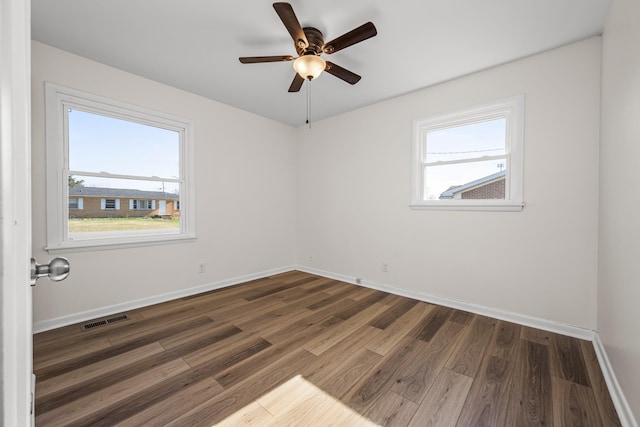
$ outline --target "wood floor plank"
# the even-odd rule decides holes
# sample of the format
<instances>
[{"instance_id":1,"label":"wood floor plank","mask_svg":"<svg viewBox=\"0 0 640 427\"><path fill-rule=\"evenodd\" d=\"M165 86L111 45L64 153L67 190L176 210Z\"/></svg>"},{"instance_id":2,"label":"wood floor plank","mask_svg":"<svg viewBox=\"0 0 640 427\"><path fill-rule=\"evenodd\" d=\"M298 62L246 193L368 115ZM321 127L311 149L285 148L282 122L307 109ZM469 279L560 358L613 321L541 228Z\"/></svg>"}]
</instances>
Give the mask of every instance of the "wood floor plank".
<instances>
[{"instance_id":1,"label":"wood floor plank","mask_svg":"<svg viewBox=\"0 0 640 427\"><path fill-rule=\"evenodd\" d=\"M310 310L315 311L321 309L330 305L336 302L349 298L357 292L357 289L350 287L344 287L337 292L329 293L329 296L321 298L305 307Z\"/></svg>"},{"instance_id":2,"label":"wood floor plank","mask_svg":"<svg viewBox=\"0 0 640 427\"><path fill-rule=\"evenodd\" d=\"M161 381L166 378L188 370L189 366L183 361L179 359L118 383L94 393L80 397L66 404L58 406L47 412L40 414L36 411L36 424L44 426L64 426L72 425L77 421L92 414L105 406L125 399L129 396L144 389L150 385Z\"/></svg>"},{"instance_id":3,"label":"wood floor plank","mask_svg":"<svg viewBox=\"0 0 640 427\"><path fill-rule=\"evenodd\" d=\"M242 333L242 338L226 346L221 346L216 343L207 346L192 352L183 356L183 358L192 368L214 360L229 357L234 357L242 360L242 357L247 357L251 354L256 353L272 345L272 344L257 335L250 333ZM235 354L237 353L242 354L242 356Z\"/></svg>"},{"instance_id":4,"label":"wood floor plank","mask_svg":"<svg viewBox=\"0 0 640 427\"><path fill-rule=\"evenodd\" d=\"M375 425L347 407L337 399L300 376L296 376L283 385L272 391L264 398L259 399L260 403L266 407L273 415L273 419L265 425L274 427L287 426L317 426L318 420L329 415L332 421L330 425L344 425L373 426Z\"/></svg>"},{"instance_id":5,"label":"wood floor plank","mask_svg":"<svg viewBox=\"0 0 640 427\"><path fill-rule=\"evenodd\" d=\"M225 419L251 402L295 376L312 370L317 357L305 350L295 350L273 364L255 373L248 378L184 414L166 425L179 427L186 426L210 426ZM242 386L247 383L247 387Z\"/></svg>"},{"instance_id":6,"label":"wood floor plank","mask_svg":"<svg viewBox=\"0 0 640 427\"><path fill-rule=\"evenodd\" d=\"M40 398L40 401L44 401L51 394L61 390L104 375L108 375L114 370L130 363L134 363L141 360L160 353L165 349L158 343L153 343L145 346L134 349L129 352L92 364L83 366L75 370L57 376L44 381L37 381L37 393Z\"/></svg>"},{"instance_id":7,"label":"wood floor plank","mask_svg":"<svg viewBox=\"0 0 640 427\"><path fill-rule=\"evenodd\" d=\"M391 388L396 393L418 404L423 400L440 372L450 358L458 342L463 338L464 327L458 323L447 321L429 343L422 345L411 355L407 356L407 360L397 371L395 381Z\"/></svg>"},{"instance_id":8,"label":"wood floor plank","mask_svg":"<svg viewBox=\"0 0 640 427\"><path fill-rule=\"evenodd\" d=\"M477 376L473 382L468 394L456 426L504 426L508 408L512 370L511 362L486 354Z\"/></svg>"},{"instance_id":9,"label":"wood floor plank","mask_svg":"<svg viewBox=\"0 0 640 427\"><path fill-rule=\"evenodd\" d=\"M410 356L428 345L423 341L406 336L399 344L397 349L386 357L378 364L370 368L369 372L362 377L362 379L353 385L342 398L350 407L361 413L376 403L377 400L390 388L396 383L396 374L403 364Z\"/></svg>"},{"instance_id":10,"label":"wood floor plank","mask_svg":"<svg viewBox=\"0 0 640 427\"><path fill-rule=\"evenodd\" d=\"M510 398L511 403L507 412L506 425L531 426L553 426L553 408L551 374L551 366L548 346L527 340L519 340L513 363L513 375Z\"/></svg>"},{"instance_id":11,"label":"wood floor plank","mask_svg":"<svg viewBox=\"0 0 640 427\"><path fill-rule=\"evenodd\" d=\"M60 364L67 361L72 358L77 358L92 354L111 347L111 343L107 337L99 337L95 339L79 340L80 345L77 344L61 343L59 348L38 348L38 352L34 356L33 364L34 372L41 374L48 367Z\"/></svg>"},{"instance_id":12,"label":"wood floor plank","mask_svg":"<svg viewBox=\"0 0 640 427\"><path fill-rule=\"evenodd\" d=\"M324 291L331 288L343 283L333 279L322 277L312 276L313 280L303 284L299 285L299 287L308 291Z\"/></svg>"},{"instance_id":13,"label":"wood floor plank","mask_svg":"<svg viewBox=\"0 0 640 427\"><path fill-rule=\"evenodd\" d=\"M602 424L593 392L591 388L556 377L552 377L552 387L554 407L553 409L554 423L556 426L571 427L592 427L601 426Z\"/></svg>"},{"instance_id":14,"label":"wood floor plank","mask_svg":"<svg viewBox=\"0 0 640 427\"><path fill-rule=\"evenodd\" d=\"M460 310L455 310L453 314L450 316L449 320L454 321L452 322L460 323L464 325L469 325L475 316L473 313L468 312Z\"/></svg>"},{"instance_id":15,"label":"wood floor plank","mask_svg":"<svg viewBox=\"0 0 640 427\"><path fill-rule=\"evenodd\" d=\"M274 364L281 359L287 357L290 353L299 349L302 343L320 333L324 330L321 325L314 325L304 329L298 330L294 333L291 333L286 340L282 340L258 353L238 362L234 365L221 370L214 375L215 379L227 389L240 383L248 378L256 372Z\"/></svg>"},{"instance_id":16,"label":"wood floor plank","mask_svg":"<svg viewBox=\"0 0 640 427\"><path fill-rule=\"evenodd\" d=\"M432 305L420 302L416 300L404 298L400 298L390 305L388 310L375 318L370 323L370 325L383 330L390 326L399 318L403 316L417 305L422 306L420 311L426 311L424 306L433 307Z\"/></svg>"},{"instance_id":17,"label":"wood floor plank","mask_svg":"<svg viewBox=\"0 0 640 427\"><path fill-rule=\"evenodd\" d=\"M36 410L42 413L57 407L65 401L74 400L87 394L93 393L126 380L134 375L153 369L157 366L177 360L185 361L185 356L208 346L209 342L220 342L234 335L237 328L227 326L223 329L219 328L213 329L211 333L211 340L195 340L170 350L151 355L123 365L117 366L107 372L103 372L91 378L85 378L84 381L75 383L71 386L45 396L36 402ZM267 341L254 339L250 344L248 351L257 351L270 345Z\"/></svg>"},{"instance_id":18,"label":"wood floor plank","mask_svg":"<svg viewBox=\"0 0 640 427\"><path fill-rule=\"evenodd\" d=\"M340 311L335 314L336 317L342 320L347 320L356 315L367 309L372 305L377 304L385 308L382 312L385 312L389 310L389 306L380 303L381 300L385 298L387 294L380 291L376 291L365 297L359 300L356 299L357 303L344 309Z\"/></svg>"},{"instance_id":19,"label":"wood floor plank","mask_svg":"<svg viewBox=\"0 0 640 427\"><path fill-rule=\"evenodd\" d=\"M139 411L127 418L114 424L119 427L142 426L162 426L206 401L221 393L224 388L212 378L208 377L191 385L184 387L180 390L164 399L147 406L145 409Z\"/></svg>"},{"instance_id":20,"label":"wood floor plank","mask_svg":"<svg viewBox=\"0 0 640 427\"><path fill-rule=\"evenodd\" d=\"M580 344L593 392L596 397L599 412L603 426L621 426L620 421L616 410L610 395L594 349L593 343L581 340Z\"/></svg>"},{"instance_id":21,"label":"wood floor plank","mask_svg":"<svg viewBox=\"0 0 640 427\"><path fill-rule=\"evenodd\" d=\"M521 339L522 339L538 343L544 345L551 345L552 341L553 333L543 330L538 329L523 325L521 328Z\"/></svg>"},{"instance_id":22,"label":"wood floor plank","mask_svg":"<svg viewBox=\"0 0 640 427\"><path fill-rule=\"evenodd\" d=\"M351 334L354 330L366 325L371 317L376 316L388 309L388 307L374 302L373 304L349 318L341 324L322 333L303 345L302 347L314 354L319 355L331 347Z\"/></svg>"},{"instance_id":23,"label":"wood floor plank","mask_svg":"<svg viewBox=\"0 0 640 427\"><path fill-rule=\"evenodd\" d=\"M43 381L90 364L92 364L130 351L143 346L156 342L185 330L198 327L204 324L213 324L213 321L207 317L201 317L186 322L166 325L166 327L149 334L134 341L123 343L119 345L115 345L86 354L82 354L68 359L54 365L48 366L35 370L36 376Z\"/></svg>"},{"instance_id":24,"label":"wood floor plank","mask_svg":"<svg viewBox=\"0 0 640 427\"><path fill-rule=\"evenodd\" d=\"M521 327L513 323L504 321L498 321L488 349L488 353L493 356L501 358L509 361L513 361L520 341Z\"/></svg>"},{"instance_id":25,"label":"wood floor plank","mask_svg":"<svg viewBox=\"0 0 640 427\"><path fill-rule=\"evenodd\" d=\"M207 342L218 341L225 338L243 332L240 328L230 323L210 323L210 322L185 330L181 330L170 336L162 338L158 341L165 350L170 350L187 344L194 341L200 341Z\"/></svg>"},{"instance_id":26,"label":"wood floor plank","mask_svg":"<svg viewBox=\"0 0 640 427\"><path fill-rule=\"evenodd\" d=\"M590 387L590 383L587 370L578 340L557 334L553 334L552 345L552 356L555 360L553 367L552 375L556 376L583 386Z\"/></svg>"},{"instance_id":27,"label":"wood floor plank","mask_svg":"<svg viewBox=\"0 0 640 427\"><path fill-rule=\"evenodd\" d=\"M333 396L340 398L356 383L366 374L370 371L371 367L374 366L381 361L382 357L378 354L363 348L358 350L345 360L338 364L330 364L331 369L323 375L320 369L308 376L310 381Z\"/></svg>"},{"instance_id":28,"label":"wood floor plank","mask_svg":"<svg viewBox=\"0 0 640 427\"><path fill-rule=\"evenodd\" d=\"M473 380L465 375L459 374L449 369L442 369L439 374L429 392L414 414L408 425L410 427L454 427L457 423Z\"/></svg>"},{"instance_id":29,"label":"wood floor plank","mask_svg":"<svg viewBox=\"0 0 640 427\"><path fill-rule=\"evenodd\" d=\"M227 418L216 424L216 426L223 427L255 426L265 426L270 424L275 417L261 405L257 402L253 402L236 412Z\"/></svg>"},{"instance_id":30,"label":"wood floor plank","mask_svg":"<svg viewBox=\"0 0 640 427\"><path fill-rule=\"evenodd\" d=\"M591 343L427 303L297 271L292 271L127 312L129 320L86 331L78 324L34 336L34 369L39 376L36 388L36 426L40 427L64 425L177 426L245 425L257 426L318 425L355 426L392 425L481 426L620 425ZM295 378L293 388L285 385ZM275 396L269 404L267 396Z\"/></svg>"},{"instance_id":31,"label":"wood floor plank","mask_svg":"<svg viewBox=\"0 0 640 427\"><path fill-rule=\"evenodd\" d=\"M458 343L456 348L447 362L446 367L464 375L474 378L477 372L496 325L497 321L484 316L476 315L470 324L465 335Z\"/></svg>"},{"instance_id":32,"label":"wood floor plank","mask_svg":"<svg viewBox=\"0 0 640 427\"><path fill-rule=\"evenodd\" d=\"M379 334L379 339L367 345L370 350L374 351L383 356L387 354L428 315L434 306L430 304L422 303L415 304L401 316L394 319L393 323L386 325L386 318L383 323L387 326L381 330ZM387 313L385 312L375 319L372 326L377 328L376 324L381 325L378 320Z\"/></svg>"},{"instance_id":33,"label":"wood floor plank","mask_svg":"<svg viewBox=\"0 0 640 427\"><path fill-rule=\"evenodd\" d=\"M453 312L453 310L449 308L441 306L436 306L420 324L419 323L409 335L415 338L426 342L430 341Z\"/></svg>"},{"instance_id":34,"label":"wood floor plank","mask_svg":"<svg viewBox=\"0 0 640 427\"><path fill-rule=\"evenodd\" d=\"M217 310L211 311L208 315L217 322L223 323L226 322L241 323L255 316L259 316L287 305L279 299L269 299L267 300L254 300L242 305L241 308L235 307L231 307L227 309Z\"/></svg>"},{"instance_id":35,"label":"wood floor plank","mask_svg":"<svg viewBox=\"0 0 640 427\"><path fill-rule=\"evenodd\" d=\"M370 420L377 425L391 427L406 427L419 407L418 405L410 400L403 397L392 391L388 390L380 398L375 405L371 406L363 412L363 416Z\"/></svg>"}]
</instances>

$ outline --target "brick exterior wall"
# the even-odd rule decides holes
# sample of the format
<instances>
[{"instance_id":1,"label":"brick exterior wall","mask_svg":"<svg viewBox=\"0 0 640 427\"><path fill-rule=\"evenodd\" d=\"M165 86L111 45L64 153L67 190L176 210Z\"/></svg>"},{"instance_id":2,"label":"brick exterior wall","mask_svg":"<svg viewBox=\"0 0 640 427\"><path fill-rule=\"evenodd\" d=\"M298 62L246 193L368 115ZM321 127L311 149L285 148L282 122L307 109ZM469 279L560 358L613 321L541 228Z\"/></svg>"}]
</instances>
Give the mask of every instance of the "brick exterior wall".
<instances>
[{"instance_id":1,"label":"brick exterior wall","mask_svg":"<svg viewBox=\"0 0 640 427\"><path fill-rule=\"evenodd\" d=\"M505 179L500 179L478 187L477 187L461 193L462 199L505 199Z\"/></svg>"},{"instance_id":2,"label":"brick exterior wall","mask_svg":"<svg viewBox=\"0 0 640 427\"><path fill-rule=\"evenodd\" d=\"M156 210L129 210L129 198L120 198L120 209L101 209L101 199L104 197L91 197L83 196L83 209L69 209L69 218L100 218L111 217L116 218L139 217L143 217L159 215L159 200L156 200ZM176 200L166 200L166 213L165 217L180 216L180 211L175 209ZM77 198L72 196L71 198Z\"/></svg>"}]
</instances>

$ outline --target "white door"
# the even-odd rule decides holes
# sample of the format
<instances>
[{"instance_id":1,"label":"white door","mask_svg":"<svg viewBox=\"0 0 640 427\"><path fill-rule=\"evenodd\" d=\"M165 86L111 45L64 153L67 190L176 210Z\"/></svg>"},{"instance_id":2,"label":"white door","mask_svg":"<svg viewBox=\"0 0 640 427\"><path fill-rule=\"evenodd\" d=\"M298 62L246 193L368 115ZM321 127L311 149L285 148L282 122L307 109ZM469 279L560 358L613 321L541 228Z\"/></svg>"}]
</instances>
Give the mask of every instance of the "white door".
<instances>
[{"instance_id":1,"label":"white door","mask_svg":"<svg viewBox=\"0 0 640 427\"><path fill-rule=\"evenodd\" d=\"M166 215L166 201L164 200L160 200L159 203L159 215Z\"/></svg>"},{"instance_id":2,"label":"white door","mask_svg":"<svg viewBox=\"0 0 640 427\"><path fill-rule=\"evenodd\" d=\"M22 0L0 0L0 245L0 283L1 319L0 358L2 365L0 372L1 393L0 398L0 425L23 427L31 424L32 323L32 306L30 280L31 234L30 135L30 2Z\"/></svg>"}]
</instances>

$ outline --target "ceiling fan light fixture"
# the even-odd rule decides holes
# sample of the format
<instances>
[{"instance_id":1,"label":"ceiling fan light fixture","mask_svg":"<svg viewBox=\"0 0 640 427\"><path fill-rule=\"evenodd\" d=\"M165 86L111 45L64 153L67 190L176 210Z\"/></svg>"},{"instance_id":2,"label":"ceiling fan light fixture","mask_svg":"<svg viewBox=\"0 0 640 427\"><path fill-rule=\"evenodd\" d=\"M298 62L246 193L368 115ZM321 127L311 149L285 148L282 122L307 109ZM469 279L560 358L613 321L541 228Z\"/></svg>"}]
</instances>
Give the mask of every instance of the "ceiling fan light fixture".
<instances>
[{"instance_id":1,"label":"ceiling fan light fixture","mask_svg":"<svg viewBox=\"0 0 640 427\"><path fill-rule=\"evenodd\" d=\"M312 54L308 55L304 55L296 59L293 63L293 67L298 74L305 79L311 80L316 78L324 71L326 67L326 61L319 56Z\"/></svg>"}]
</instances>

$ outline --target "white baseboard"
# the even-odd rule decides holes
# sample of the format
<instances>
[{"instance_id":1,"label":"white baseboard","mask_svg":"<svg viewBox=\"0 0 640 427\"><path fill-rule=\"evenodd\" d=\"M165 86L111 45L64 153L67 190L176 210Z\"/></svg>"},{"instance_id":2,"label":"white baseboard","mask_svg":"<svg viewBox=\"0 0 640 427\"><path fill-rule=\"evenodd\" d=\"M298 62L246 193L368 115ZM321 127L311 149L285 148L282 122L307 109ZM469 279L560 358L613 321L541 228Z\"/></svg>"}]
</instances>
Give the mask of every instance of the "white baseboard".
<instances>
[{"instance_id":1,"label":"white baseboard","mask_svg":"<svg viewBox=\"0 0 640 427\"><path fill-rule=\"evenodd\" d=\"M195 287L167 293L160 295L154 296L98 308L82 312L42 321L34 322L33 328L35 333L37 333L70 325L127 311L168 301L235 285L254 280L259 279L294 270L296 266L286 266L278 268L232 278Z\"/></svg>"},{"instance_id":2,"label":"white baseboard","mask_svg":"<svg viewBox=\"0 0 640 427\"><path fill-rule=\"evenodd\" d=\"M596 334L593 341L594 348L608 389L619 417L622 425L626 427L638 427L638 424L620 386L607 355L603 343L602 343L598 334Z\"/></svg>"},{"instance_id":3,"label":"white baseboard","mask_svg":"<svg viewBox=\"0 0 640 427\"><path fill-rule=\"evenodd\" d=\"M596 333L595 331L548 320L466 302L444 297L437 296L425 293L411 291L365 280L363 279L358 283L356 278L312 268L304 266L296 266L296 270L366 287L414 299L478 314L493 318L552 332L585 340L592 341Z\"/></svg>"}]
</instances>

